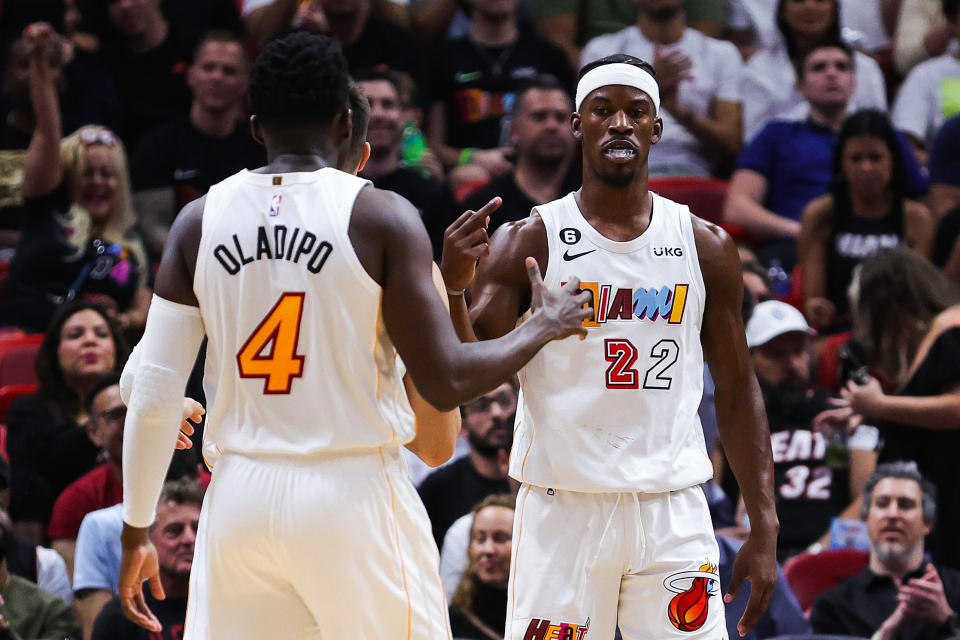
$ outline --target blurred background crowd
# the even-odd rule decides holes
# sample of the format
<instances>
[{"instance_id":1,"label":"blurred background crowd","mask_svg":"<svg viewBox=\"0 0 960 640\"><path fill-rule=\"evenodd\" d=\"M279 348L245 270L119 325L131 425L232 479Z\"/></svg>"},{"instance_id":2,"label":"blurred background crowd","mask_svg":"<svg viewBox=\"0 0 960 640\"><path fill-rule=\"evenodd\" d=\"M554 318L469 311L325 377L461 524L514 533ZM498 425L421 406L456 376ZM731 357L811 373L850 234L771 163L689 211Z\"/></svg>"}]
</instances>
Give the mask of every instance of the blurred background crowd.
<instances>
[{"instance_id":1,"label":"blurred background crowd","mask_svg":"<svg viewBox=\"0 0 960 640\"><path fill-rule=\"evenodd\" d=\"M125 622L115 599L119 559L121 446L125 413L116 378L145 324L153 277L172 221L182 207L234 172L266 164L265 150L251 137L246 92L250 64L265 41L298 28L337 39L369 104L370 158L360 175L405 197L419 209L439 260L445 228L463 212L502 196L491 230L581 186L580 153L569 126L576 75L582 64L618 52L651 61L661 89L664 136L649 154L650 188L725 228L738 241L744 269L746 335L770 420L784 576L769 614L750 637L817 632L907 638L948 638L960 601L960 487L956 470L960 439L960 0L0 0L0 549L0 638L180 638L202 489L210 477L197 448L176 454L153 529L167 601L149 603L166 627L160 637ZM450 603L454 638L502 638L515 488L506 473L518 390L507 384L462 408L463 434L453 461L434 471L411 455L409 465L432 522ZM728 579L733 558L749 527L717 436L709 370L700 415L716 476L706 487L721 548L720 581ZM908 607L899 598L913 581L929 598ZM926 565L892 569L919 549ZM742 594L727 611L734 625L747 597ZM842 597L822 590L852 576ZM197 374L188 392L201 398ZM830 565L833 580L816 580Z\"/></svg>"}]
</instances>

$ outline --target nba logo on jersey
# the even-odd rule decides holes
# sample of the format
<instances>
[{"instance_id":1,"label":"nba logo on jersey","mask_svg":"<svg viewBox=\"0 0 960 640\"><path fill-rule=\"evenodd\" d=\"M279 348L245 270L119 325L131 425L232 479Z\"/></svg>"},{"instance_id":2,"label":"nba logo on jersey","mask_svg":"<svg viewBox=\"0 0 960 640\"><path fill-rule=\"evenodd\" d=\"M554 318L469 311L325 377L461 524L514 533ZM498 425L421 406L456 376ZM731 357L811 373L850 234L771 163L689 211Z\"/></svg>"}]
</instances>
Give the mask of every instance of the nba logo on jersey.
<instances>
[{"instance_id":1,"label":"nba logo on jersey","mask_svg":"<svg viewBox=\"0 0 960 640\"><path fill-rule=\"evenodd\" d=\"M269 216L274 217L278 216L280 211L280 206L282 199L282 194L274 194L271 200L269 211Z\"/></svg>"}]
</instances>

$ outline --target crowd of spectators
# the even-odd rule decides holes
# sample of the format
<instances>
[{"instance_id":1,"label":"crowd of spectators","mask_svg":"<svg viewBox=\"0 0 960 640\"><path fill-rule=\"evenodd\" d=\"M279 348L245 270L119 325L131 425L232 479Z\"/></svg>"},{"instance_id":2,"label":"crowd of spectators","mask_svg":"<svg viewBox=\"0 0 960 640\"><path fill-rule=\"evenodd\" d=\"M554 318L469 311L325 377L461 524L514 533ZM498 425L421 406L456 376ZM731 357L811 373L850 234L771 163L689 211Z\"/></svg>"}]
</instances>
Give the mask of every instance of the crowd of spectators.
<instances>
[{"instance_id":1,"label":"crowd of spectators","mask_svg":"<svg viewBox=\"0 0 960 640\"><path fill-rule=\"evenodd\" d=\"M574 80L581 65L613 53L633 54L653 64L661 91L664 134L649 156L651 179L692 178L726 180L724 204L712 213L740 243L744 272L746 337L769 417L780 530L779 560L839 543L836 523L864 518L870 535L870 574L817 604L811 621L818 632L940 638L958 611L960 495L953 473L960 426L960 0L106 0L0 0L0 331L45 334L36 361L38 390L15 401L5 418L7 464L0 466L0 637L147 638L123 620L115 596L119 557L120 448L124 411L116 378L145 324L153 274L171 224L182 207L231 174L265 164L265 151L251 134L246 94L251 60L267 40L296 28L337 39L355 77L354 112L364 116L368 151L357 144L339 166L409 199L421 213L439 263L446 229L464 212L501 197L490 231L580 187L580 145L569 124ZM506 384L462 408L462 435L452 461L434 472L410 458L439 550L455 637L487 639L502 634L514 487L506 473L517 400L516 385ZM178 637L206 471L197 446L176 455L153 532L168 600L150 605L164 620L163 638ZM731 561L748 526L711 425L710 372L704 371L707 393L699 411L717 474L706 490L722 552L720 582L728 581ZM785 584L753 638L810 631L810 624ZM918 539L933 564L889 554L890 526ZM870 616L841 611L864 588L884 591ZM917 596L914 591L939 593L936 605L896 605ZM918 515L890 514L889 503L922 505Z\"/></svg>"}]
</instances>

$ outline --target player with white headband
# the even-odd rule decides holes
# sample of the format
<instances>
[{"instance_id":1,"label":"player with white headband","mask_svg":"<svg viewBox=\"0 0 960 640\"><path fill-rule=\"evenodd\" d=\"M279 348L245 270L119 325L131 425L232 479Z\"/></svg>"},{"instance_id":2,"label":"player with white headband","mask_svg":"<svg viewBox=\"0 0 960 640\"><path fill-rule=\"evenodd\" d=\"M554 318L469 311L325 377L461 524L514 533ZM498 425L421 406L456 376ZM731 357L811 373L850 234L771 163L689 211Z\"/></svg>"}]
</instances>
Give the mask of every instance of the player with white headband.
<instances>
[{"instance_id":1,"label":"player with white headband","mask_svg":"<svg viewBox=\"0 0 960 640\"><path fill-rule=\"evenodd\" d=\"M727 599L734 597L748 578L752 592L738 629L746 634L765 610L776 579L775 547L778 525L774 504L770 442L761 394L750 363L740 311L743 288L739 258L733 242L721 229L692 215L688 208L648 191L648 155L662 135L658 87L650 64L629 55L614 55L589 64L581 72L570 126L582 145L583 189L534 209L528 219L504 225L492 238L471 286L470 319L478 336L489 339L507 333L528 309L532 295L521 261L534 256L552 287L568 279L574 268L592 299L588 336L549 344L521 370L521 397L510 464L510 475L521 482L516 510L505 638L509 640L612 638L618 626L624 640L676 637L714 639L727 637L717 571L718 550L702 485L713 473L697 415L705 360L715 380L718 421L727 456L739 482L753 529L734 566ZM474 251L444 252L444 275L450 288L472 272ZM466 317L463 296L451 296L455 316Z\"/></svg>"}]
</instances>

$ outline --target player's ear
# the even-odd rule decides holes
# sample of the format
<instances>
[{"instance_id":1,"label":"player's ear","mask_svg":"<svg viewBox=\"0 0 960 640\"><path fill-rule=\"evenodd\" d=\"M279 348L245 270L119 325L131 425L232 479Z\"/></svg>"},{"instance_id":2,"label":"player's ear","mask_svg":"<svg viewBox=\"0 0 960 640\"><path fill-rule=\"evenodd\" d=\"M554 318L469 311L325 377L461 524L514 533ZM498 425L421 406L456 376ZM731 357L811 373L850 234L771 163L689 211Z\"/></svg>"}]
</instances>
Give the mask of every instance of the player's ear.
<instances>
[{"instance_id":1,"label":"player's ear","mask_svg":"<svg viewBox=\"0 0 960 640\"><path fill-rule=\"evenodd\" d=\"M251 134L253 139L258 143L265 146L265 143L261 125L256 115L251 115L249 119Z\"/></svg>"},{"instance_id":2,"label":"player's ear","mask_svg":"<svg viewBox=\"0 0 960 640\"><path fill-rule=\"evenodd\" d=\"M363 147L361 158L357 169L357 173L361 172L364 168L371 155L371 147L370 143L365 141Z\"/></svg>"},{"instance_id":3,"label":"player's ear","mask_svg":"<svg viewBox=\"0 0 960 640\"><path fill-rule=\"evenodd\" d=\"M655 145L661 140L663 131L663 122L661 118L657 117L654 123L652 130L650 139L650 143Z\"/></svg>"},{"instance_id":4,"label":"player's ear","mask_svg":"<svg viewBox=\"0 0 960 640\"><path fill-rule=\"evenodd\" d=\"M573 133L574 138L578 141L582 141L583 134L582 133L582 123L580 115L578 112L572 112L570 119L571 126Z\"/></svg>"}]
</instances>

